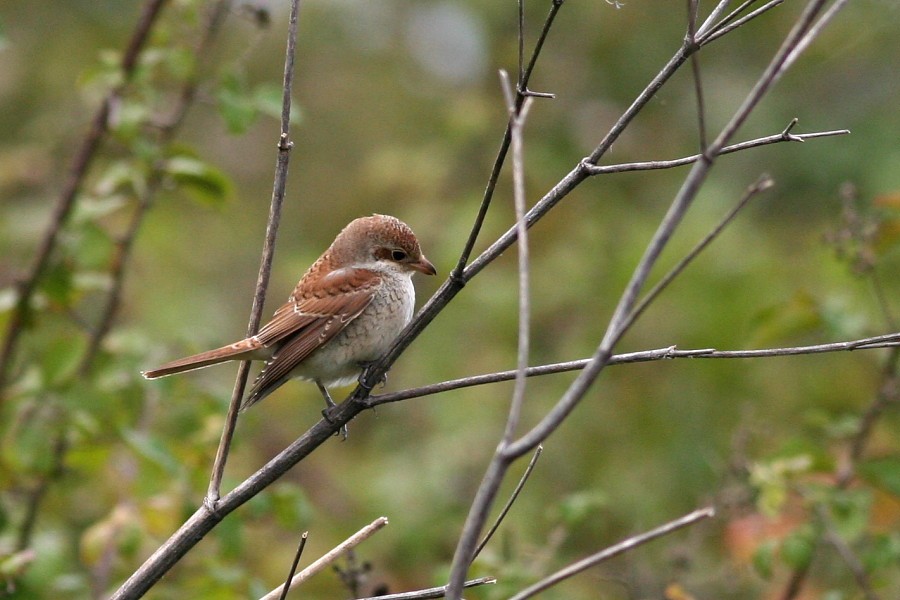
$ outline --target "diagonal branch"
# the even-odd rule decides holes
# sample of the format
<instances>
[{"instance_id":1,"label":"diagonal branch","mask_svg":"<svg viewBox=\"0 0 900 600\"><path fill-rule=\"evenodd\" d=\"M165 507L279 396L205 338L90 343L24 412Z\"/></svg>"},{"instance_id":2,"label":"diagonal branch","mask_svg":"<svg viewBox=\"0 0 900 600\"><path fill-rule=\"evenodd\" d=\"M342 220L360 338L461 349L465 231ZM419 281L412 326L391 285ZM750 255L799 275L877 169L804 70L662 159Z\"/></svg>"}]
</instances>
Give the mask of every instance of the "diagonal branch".
<instances>
[{"instance_id":1,"label":"diagonal branch","mask_svg":"<svg viewBox=\"0 0 900 600\"><path fill-rule=\"evenodd\" d=\"M626 539L593 555L587 557L562 569L524 590L514 595L510 600L525 600L585 570L648 542L698 522L715 516L715 512L712 506L695 511L647 532Z\"/></svg>"}]
</instances>

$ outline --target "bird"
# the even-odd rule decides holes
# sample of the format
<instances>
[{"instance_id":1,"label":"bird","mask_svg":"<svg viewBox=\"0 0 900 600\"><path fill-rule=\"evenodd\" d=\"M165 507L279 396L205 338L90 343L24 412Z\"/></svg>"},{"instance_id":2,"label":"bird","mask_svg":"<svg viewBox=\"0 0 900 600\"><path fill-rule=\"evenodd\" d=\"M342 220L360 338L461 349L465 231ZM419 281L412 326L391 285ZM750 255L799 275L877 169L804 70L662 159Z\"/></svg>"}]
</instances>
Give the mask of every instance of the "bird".
<instances>
[{"instance_id":1,"label":"bird","mask_svg":"<svg viewBox=\"0 0 900 600\"><path fill-rule=\"evenodd\" d=\"M382 355L412 318L415 300L412 277L416 272L435 276L436 268L423 254L416 236L408 225L393 216L374 214L353 220L338 234L330 246L305 272L286 302L256 334L225 346L172 361L141 373L146 379L154 379L234 360L265 360L265 364L240 406L241 412L263 399L292 378L314 381L327 403L323 416L336 406L327 389L361 381L364 370Z\"/></svg>"}]
</instances>

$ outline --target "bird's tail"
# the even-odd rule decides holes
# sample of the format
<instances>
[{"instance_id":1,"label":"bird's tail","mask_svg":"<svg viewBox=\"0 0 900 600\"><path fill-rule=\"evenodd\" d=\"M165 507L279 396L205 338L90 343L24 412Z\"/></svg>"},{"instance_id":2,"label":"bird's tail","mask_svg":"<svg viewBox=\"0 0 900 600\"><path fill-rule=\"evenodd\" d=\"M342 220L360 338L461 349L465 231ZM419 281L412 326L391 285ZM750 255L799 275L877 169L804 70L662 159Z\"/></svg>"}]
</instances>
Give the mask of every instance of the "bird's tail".
<instances>
[{"instance_id":1,"label":"bird's tail","mask_svg":"<svg viewBox=\"0 0 900 600\"><path fill-rule=\"evenodd\" d=\"M172 361L150 370L142 371L143 378L154 379L180 373L203 368L231 360L244 360L257 358L256 353L262 348L262 344L255 338L248 338L229 345Z\"/></svg>"}]
</instances>

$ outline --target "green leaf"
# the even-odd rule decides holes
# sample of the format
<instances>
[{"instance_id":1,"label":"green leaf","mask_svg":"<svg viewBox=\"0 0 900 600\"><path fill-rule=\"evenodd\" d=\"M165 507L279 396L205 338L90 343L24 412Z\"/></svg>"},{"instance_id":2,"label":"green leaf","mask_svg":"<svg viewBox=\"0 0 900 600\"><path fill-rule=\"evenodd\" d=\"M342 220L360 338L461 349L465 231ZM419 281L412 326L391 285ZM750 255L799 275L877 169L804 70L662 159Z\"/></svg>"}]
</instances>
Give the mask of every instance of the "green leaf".
<instances>
[{"instance_id":1,"label":"green leaf","mask_svg":"<svg viewBox=\"0 0 900 600\"><path fill-rule=\"evenodd\" d=\"M859 475L864 479L873 485L887 491L895 496L900 497L900 456L894 455L864 461L859 464L857 468Z\"/></svg>"},{"instance_id":2,"label":"green leaf","mask_svg":"<svg viewBox=\"0 0 900 600\"><path fill-rule=\"evenodd\" d=\"M223 118L230 133L237 134L244 133L256 120L258 116L258 109L250 95L249 91L243 77L237 73L231 72L224 75L221 79L216 95L218 109Z\"/></svg>"},{"instance_id":3,"label":"green leaf","mask_svg":"<svg viewBox=\"0 0 900 600\"><path fill-rule=\"evenodd\" d=\"M811 562L815 546L816 536L814 530L810 527L800 527L785 538L782 542L780 552L785 563L793 569L805 569Z\"/></svg>"},{"instance_id":4,"label":"green leaf","mask_svg":"<svg viewBox=\"0 0 900 600\"><path fill-rule=\"evenodd\" d=\"M45 343L40 367L43 375L43 379L46 385L58 385L73 377L82 359L86 346L84 337L62 336Z\"/></svg>"},{"instance_id":5,"label":"green leaf","mask_svg":"<svg viewBox=\"0 0 900 600\"><path fill-rule=\"evenodd\" d=\"M73 276L72 267L65 262L61 261L52 264L47 268L39 284L39 288L51 302L63 306L68 306L72 300L73 296Z\"/></svg>"},{"instance_id":6,"label":"green leaf","mask_svg":"<svg viewBox=\"0 0 900 600\"><path fill-rule=\"evenodd\" d=\"M261 113L275 118L280 120L282 111L283 101L283 88L270 83L263 83L255 88L252 95L254 104ZM302 114L296 101L292 99L290 117L290 122L295 125L300 123L302 119Z\"/></svg>"},{"instance_id":7,"label":"green leaf","mask_svg":"<svg viewBox=\"0 0 900 600\"><path fill-rule=\"evenodd\" d=\"M766 540L757 547L752 557L752 563L754 568L761 577L768 580L772 577L775 552L777 545L776 540Z\"/></svg>"},{"instance_id":8,"label":"green leaf","mask_svg":"<svg viewBox=\"0 0 900 600\"><path fill-rule=\"evenodd\" d=\"M557 507L561 520L571 527L578 526L586 519L608 506L609 500L605 493L594 491L585 491L567 495Z\"/></svg>"},{"instance_id":9,"label":"green leaf","mask_svg":"<svg viewBox=\"0 0 900 600\"><path fill-rule=\"evenodd\" d=\"M815 331L823 325L822 309L814 297L806 291L798 290L789 299L760 311L753 319L750 345L755 346L766 346L783 340L797 337Z\"/></svg>"},{"instance_id":10,"label":"green leaf","mask_svg":"<svg viewBox=\"0 0 900 600\"><path fill-rule=\"evenodd\" d=\"M130 447L136 451L139 455L160 467L165 471L171 474L178 474L181 470L181 464L176 458L159 439L130 430L123 431L123 437L128 443Z\"/></svg>"},{"instance_id":11,"label":"green leaf","mask_svg":"<svg viewBox=\"0 0 900 600\"><path fill-rule=\"evenodd\" d=\"M205 204L216 206L221 205L230 193L231 183L228 177L221 171L201 160L190 156L180 155L169 158L166 163L165 170L179 186L189 193L197 200Z\"/></svg>"}]
</instances>

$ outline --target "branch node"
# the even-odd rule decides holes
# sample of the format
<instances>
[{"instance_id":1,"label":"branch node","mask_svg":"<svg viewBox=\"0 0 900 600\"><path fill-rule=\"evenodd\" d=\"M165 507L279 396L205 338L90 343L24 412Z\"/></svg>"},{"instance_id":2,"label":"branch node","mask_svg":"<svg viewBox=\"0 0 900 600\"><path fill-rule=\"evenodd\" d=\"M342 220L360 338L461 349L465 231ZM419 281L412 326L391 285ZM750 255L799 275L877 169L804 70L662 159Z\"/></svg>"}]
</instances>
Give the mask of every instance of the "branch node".
<instances>
[{"instance_id":1,"label":"branch node","mask_svg":"<svg viewBox=\"0 0 900 600\"><path fill-rule=\"evenodd\" d=\"M212 516L218 518L223 516L219 514L218 507L219 509L220 498L217 493L213 495L209 493L203 498L202 507Z\"/></svg>"},{"instance_id":2,"label":"branch node","mask_svg":"<svg viewBox=\"0 0 900 600\"><path fill-rule=\"evenodd\" d=\"M787 126L782 132L781 137L786 141L805 142L804 138L801 136L795 135L791 133L793 129L798 123L798 118L794 117Z\"/></svg>"},{"instance_id":3,"label":"branch node","mask_svg":"<svg viewBox=\"0 0 900 600\"><path fill-rule=\"evenodd\" d=\"M463 274L463 270L457 267L452 270L449 276L449 281L455 285L459 289L465 287L467 281Z\"/></svg>"},{"instance_id":4,"label":"branch node","mask_svg":"<svg viewBox=\"0 0 900 600\"><path fill-rule=\"evenodd\" d=\"M555 99L556 95L553 93L541 92L533 91L524 86L524 88L517 84L516 90L518 94L522 97L533 97L542 98Z\"/></svg>"},{"instance_id":5,"label":"branch node","mask_svg":"<svg viewBox=\"0 0 900 600\"><path fill-rule=\"evenodd\" d=\"M284 131L280 136L278 144L278 149L282 151L287 151L291 150L293 146L293 142L289 140L288 134Z\"/></svg>"},{"instance_id":6,"label":"branch node","mask_svg":"<svg viewBox=\"0 0 900 600\"><path fill-rule=\"evenodd\" d=\"M584 157L579 163L578 168L581 172L591 176L599 174L602 172L598 165L594 164L591 157Z\"/></svg>"}]
</instances>

